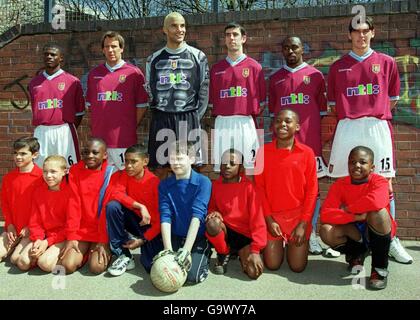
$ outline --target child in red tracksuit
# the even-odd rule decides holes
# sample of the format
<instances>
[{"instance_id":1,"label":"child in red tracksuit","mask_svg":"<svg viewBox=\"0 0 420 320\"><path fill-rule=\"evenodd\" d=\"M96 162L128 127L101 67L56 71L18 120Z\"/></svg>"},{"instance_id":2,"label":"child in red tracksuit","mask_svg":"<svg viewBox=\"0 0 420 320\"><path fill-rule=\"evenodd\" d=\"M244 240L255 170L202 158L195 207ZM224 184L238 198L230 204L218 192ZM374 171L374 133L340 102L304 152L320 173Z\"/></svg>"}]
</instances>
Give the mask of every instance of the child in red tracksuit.
<instances>
[{"instance_id":1,"label":"child in red tracksuit","mask_svg":"<svg viewBox=\"0 0 420 320\"><path fill-rule=\"evenodd\" d=\"M308 259L308 241L312 230L311 221L317 196L318 188L315 157L311 148L295 140L295 134L299 129L299 117L292 109L282 109L276 116L274 120L274 129L276 133L276 139L271 143L264 145L264 149L258 152L255 171L262 173L255 175L255 182L264 199L264 211L268 232L267 236L268 240L264 253L264 265L271 270L276 270L282 265L284 254L284 249L287 243L287 259L290 269L295 272L302 272L306 267Z\"/></svg>"},{"instance_id":2,"label":"child in red tracksuit","mask_svg":"<svg viewBox=\"0 0 420 320\"><path fill-rule=\"evenodd\" d=\"M74 218L74 213L77 209L70 204L74 194L69 185L66 179L62 179L66 176L67 170L67 163L64 157L57 155L53 155L46 158L43 164L43 174L44 182L40 182L35 188L33 195L32 207L32 211L29 223L30 238L31 242L24 248L20 257L17 262L17 265L21 270L25 271L36 265L46 272L52 272L59 262L59 256L62 249L64 248L66 239L72 239L75 235L78 225L78 220Z\"/></svg>"},{"instance_id":3,"label":"child in red tracksuit","mask_svg":"<svg viewBox=\"0 0 420 320\"><path fill-rule=\"evenodd\" d=\"M388 256L391 239L395 234L397 225L390 214L388 187L388 181L380 175L373 173L374 167L374 155L372 149L362 146L357 146L351 150L348 159L348 166L349 176L337 180L331 187L321 209L321 220L322 224L320 232L322 240L336 250L346 254L346 260L349 264L349 269L353 275L360 272L369 246L372 253L372 268L369 282L370 288L378 290L386 288L388 272Z\"/></svg>"},{"instance_id":4,"label":"child in red tracksuit","mask_svg":"<svg viewBox=\"0 0 420 320\"><path fill-rule=\"evenodd\" d=\"M115 173L112 178L112 194L110 198L110 202L106 205L107 225L111 249L117 258L108 269L109 273L114 276L122 275L126 271L134 268L135 264L130 250L141 247L140 261L148 273L150 273L153 257L164 249L160 232L160 221L158 191L160 180L152 173L147 168L149 157L146 150L141 145L134 145L125 150L125 170ZM130 232L137 239L130 239L128 232Z\"/></svg>"},{"instance_id":5,"label":"child in red tracksuit","mask_svg":"<svg viewBox=\"0 0 420 320\"><path fill-rule=\"evenodd\" d=\"M14 142L13 147L14 151L13 158L16 168L9 172L3 177L1 189L1 207L5 222L4 232L0 236L0 261L11 254L10 260L12 264L16 264L23 248L30 243L28 226L31 210L32 196L35 184L42 179L42 170L34 163L34 159L38 156L40 146L37 139L32 137L19 138Z\"/></svg>"},{"instance_id":6,"label":"child in red tracksuit","mask_svg":"<svg viewBox=\"0 0 420 320\"><path fill-rule=\"evenodd\" d=\"M213 182L212 187L212 193L208 209L208 214L206 220L206 236L215 248L218 255L214 271L217 274L224 274L227 269L227 265L230 253L235 253L239 255L242 269L251 279L256 279L263 273L263 264L260 254L261 250L265 247L267 240L265 223L262 204L252 183L240 172L242 167L243 157L239 151L232 149L225 151L222 156L221 167L221 175L220 179Z\"/></svg>"},{"instance_id":7,"label":"child in red tracksuit","mask_svg":"<svg viewBox=\"0 0 420 320\"><path fill-rule=\"evenodd\" d=\"M99 274L105 271L111 259L111 255L106 227L106 221L105 206L108 200L110 194L108 186L111 175L115 167L107 165L107 148L105 142L99 138L90 138L87 144L87 148L82 152L83 156L83 160L70 168L69 180L73 190L75 190L77 202L79 206L79 220L80 222L76 240L68 241L61 256L62 264L65 268L67 273L72 273L84 264L88 259L89 269L93 274Z\"/></svg>"}]
</instances>

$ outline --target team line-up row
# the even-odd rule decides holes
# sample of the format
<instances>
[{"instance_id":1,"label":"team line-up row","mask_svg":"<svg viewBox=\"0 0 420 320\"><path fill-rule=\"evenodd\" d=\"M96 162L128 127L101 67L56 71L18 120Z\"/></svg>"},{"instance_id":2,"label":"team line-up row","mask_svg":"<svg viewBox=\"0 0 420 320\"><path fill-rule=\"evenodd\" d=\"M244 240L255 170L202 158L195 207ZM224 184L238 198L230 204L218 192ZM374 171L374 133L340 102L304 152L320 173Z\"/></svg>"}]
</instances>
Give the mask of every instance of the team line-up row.
<instances>
[{"instance_id":1,"label":"team line-up row","mask_svg":"<svg viewBox=\"0 0 420 320\"><path fill-rule=\"evenodd\" d=\"M110 263L112 253L117 257L108 269L110 275L118 276L134 268L135 264L130 250L141 247L140 262L148 273L152 270L152 280L156 287L166 292L176 291L186 281L198 283L207 279L212 244L218 254L214 273L225 274L230 255L238 254L244 272L252 279L256 279L262 274L264 266L272 270L279 269L285 254L291 270L302 272L307 266L313 212L317 195L317 177L313 150L295 140L295 133L299 126L298 117L294 111L286 109L279 112L273 124L279 138L264 147L264 158L259 150L256 162L264 161L262 174L255 175L255 185L242 172L243 155L235 149L225 150L221 160L221 177L212 183L208 178L192 170L196 152L192 143L176 142L170 152L170 167L175 174L161 181L146 168L150 157L141 145L130 146L125 153L125 169L112 174L115 168L107 163L106 143L100 138L90 138L82 161L72 166L68 175L66 159L62 156L54 155L47 157L41 170L33 161L38 154L39 144L36 138L22 138L14 142L16 169L5 176L2 185L2 207L6 220L6 230L0 237L0 258L11 255L11 262L24 271L37 266L49 273L59 264L70 274L88 262L90 270L98 274L104 272ZM338 180L333 184L321 211L321 237L325 242L346 255L351 273L360 271L369 247L372 252L372 271L369 285L375 289L382 289L386 286L388 258L391 236L395 236L396 225L389 212L388 181L373 172L374 153L368 147L358 146L351 151L348 163L350 176ZM172 263L157 264L166 255L173 255ZM160 267L153 273L153 262Z\"/></svg>"},{"instance_id":2,"label":"team line-up row","mask_svg":"<svg viewBox=\"0 0 420 320\"><path fill-rule=\"evenodd\" d=\"M88 75L87 90L85 97L78 79L62 70L63 52L58 44L47 44L43 50L45 71L34 78L29 85L35 129L34 134L40 144L39 156L31 156L43 167L59 160L43 162L48 155L57 154L64 156L69 165L79 160L76 129L82 118L86 105L90 113L91 136L99 138L91 140L81 162L71 168L69 182L72 186L72 173L79 169L89 175L96 171L102 174L98 187L102 186L106 168L101 164L95 171L88 168L95 162L102 146L108 163L126 171L128 178L136 160L126 158L133 153L163 180L159 188L165 188L166 197L159 197L161 223L155 224L141 234L162 232L164 249L181 248L177 260L183 262L192 254L192 262L188 280L198 282L207 276L207 260L194 259L196 235L204 235L207 202L195 192L210 183L193 170L185 170L182 157L170 158L170 149L163 161L158 161L163 142L158 133L170 129L180 138L179 123L185 123L187 132L200 129L200 121L210 103L215 120L214 159L222 159L222 155L241 159L245 168L251 170L258 164L258 155L264 154L263 171L255 175L255 182L262 197L264 222L267 228L268 243L264 250L264 265L275 270L283 260L283 243L288 242L288 260L292 270L301 271L306 267L308 238L311 252L319 253L319 245L311 234L311 225L316 225L320 207L316 178L327 174L333 177L351 176L351 181L361 180L354 185L371 186L367 175L357 180L349 169L349 157L366 157L365 161L353 160L361 166L370 165L369 173L374 170L386 178L388 204L371 211L379 214L363 216L366 212L348 211L350 199L341 199L337 211L346 213L344 222L367 221L371 248L375 242L371 230L384 237L390 234L395 215L391 178L395 175L392 139L391 112L399 98L400 85L397 67L393 58L371 49L370 44L375 35L373 20L368 17L355 27L350 22L348 36L353 49L332 65L328 75L328 92L322 73L303 61L303 44L297 36L289 36L281 43L286 65L269 78L268 108L272 114L277 114L273 121L273 142L260 147L254 118L264 110L266 98L266 86L261 66L242 51L247 38L245 29L237 23L229 23L224 30L227 57L209 68L204 52L185 44L186 27L184 18L178 13L172 13L165 17L163 29L167 40L166 46L152 54L146 62L146 78L139 69L123 61L124 38L116 32L109 31L102 37L102 50L107 62L93 69ZM207 238L223 257L217 260L222 271L227 259L226 248L220 244L229 233L227 249L240 252L245 246L249 252L240 258L244 271L254 279L262 273L262 261L257 258L261 245L253 246L254 236L262 238L264 233L254 232L254 226L246 232L237 217L231 222L210 210L207 219L207 237L196 237L202 240L199 254L207 256ZM111 249L119 257L110 269L124 270L132 266L129 250L118 249L152 243L151 239L127 239L125 234L115 230L134 228L150 226L147 219L149 208L133 196L130 201L107 204L115 213L107 215L108 223L102 223L111 239ZM397 237L378 239L382 249L381 259L375 261L371 277L373 285L379 288L386 286L386 267L384 251L403 263L411 263L412 259L400 244ZM338 232L335 228L331 240L321 232L322 239L334 248L342 246L351 264L361 260L360 232L346 228ZM339 121L335 133L328 170L322 158L320 126L322 113L326 111L327 102ZM70 261L68 270L76 270L90 246L79 241L65 246L60 255ZM148 150L128 152L137 142L136 129L141 123L148 109L151 113ZM105 246L93 247L93 270L103 270L109 259ZM106 215L90 206L82 209L81 222L96 224ZM221 172L220 189L226 185L226 167L217 164L214 169ZM137 220L125 221L126 208L138 210ZM254 186L244 175L235 174L237 184ZM246 193L233 197L227 191L222 193L225 202L245 197ZM141 257L148 260L146 269L150 268L151 258L143 245ZM195 150L193 159L195 164L202 162L200 150ZM226 154L232 140L243 142L235 145L236 150ZM107 194L106 190L89 195L93 199ZM8 232L8 246L18 233ZM383 211L389 204L391 216L387 218ZM187 202L194 196L199 199L196 205ZM41 252L32 246L29 250L36 256ZM360 144L366 148L349 153ZM170 243L174 235L180 237L176 243ZM95 234L89 227L85 227L86 234ZM166 179L170 168L176 174ZM315 169L315 183L310 179ZM380 226L368 221L382 221ZM114 231L118 241L113 245ZM113 230L113 217L118 217ZM27 258L25 266L32 265Z\"/></svg>"}]
</instances>

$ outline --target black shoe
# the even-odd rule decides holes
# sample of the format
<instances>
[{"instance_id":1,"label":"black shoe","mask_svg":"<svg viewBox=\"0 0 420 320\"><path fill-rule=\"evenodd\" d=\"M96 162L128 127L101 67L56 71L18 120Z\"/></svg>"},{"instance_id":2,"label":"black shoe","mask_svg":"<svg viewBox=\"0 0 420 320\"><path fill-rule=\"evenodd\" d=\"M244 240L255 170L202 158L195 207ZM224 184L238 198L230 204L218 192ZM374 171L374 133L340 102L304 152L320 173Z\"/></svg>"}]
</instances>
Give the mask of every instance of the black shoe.
<instances>
[{"instance_id":1,"label":"black shoe","mask_svg":"<svg viewBox=\"0 0 420 320\"><path fill-rule=\"evenodd\" d=\"M214 267L214 273L220 275L225 274L227 271L227 265L229 261L229 254L226 255L222 254L217 254L217 259L216 263Z\"/></svg>"},{"instance_id":2,"label":"black shoe","mask_svg":"<svg viewBox=\"0 0 420 320\"><path fill-rule=\"evenodd\" d=\"M374 290L381 290L386 288L387 284L387 276L383 276L379 274L376 270L373 270L371 273L369 280L369 287Z\"/></svg>"}]
</instances>

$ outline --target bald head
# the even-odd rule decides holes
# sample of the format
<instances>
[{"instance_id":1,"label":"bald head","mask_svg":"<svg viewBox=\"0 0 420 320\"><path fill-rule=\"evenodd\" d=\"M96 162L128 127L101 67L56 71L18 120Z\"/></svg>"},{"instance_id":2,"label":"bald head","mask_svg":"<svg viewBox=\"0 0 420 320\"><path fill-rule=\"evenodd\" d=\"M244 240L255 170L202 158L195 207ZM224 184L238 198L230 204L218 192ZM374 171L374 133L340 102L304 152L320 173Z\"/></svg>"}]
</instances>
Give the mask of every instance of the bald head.
<instances>
[{"instance_id":1,"label":"bald head","mask_svg":"<svg viewBox=\"0 0 420 320\"><path fill-rule=\"evenodd\" d=\"M303 45L301 39L297 36L288 36L283 40L282 45L282 46L291 41L292 42L296 44L301 46L302 47Z\"/></svg>"}]
</instances>

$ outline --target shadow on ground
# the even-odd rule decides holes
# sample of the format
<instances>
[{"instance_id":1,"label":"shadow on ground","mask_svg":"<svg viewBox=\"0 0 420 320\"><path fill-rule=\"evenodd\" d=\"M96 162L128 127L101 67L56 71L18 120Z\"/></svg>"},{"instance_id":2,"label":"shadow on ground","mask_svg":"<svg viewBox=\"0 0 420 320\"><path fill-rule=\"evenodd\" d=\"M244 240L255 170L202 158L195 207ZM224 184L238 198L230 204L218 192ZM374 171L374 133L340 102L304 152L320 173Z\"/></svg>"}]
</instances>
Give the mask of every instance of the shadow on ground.
<instances>
[{"instance_id":1,"label":"shadow on ground","mask_svg":"<svg viewBox=\"0 0 420 320\"><path fill-rule=\"evenodd\" d=\"M350 285L352 278L347 270L347 264L335 259L325 259L323 260L310 260L305 270L301 273L296 273L291 271L286 261L284 261L278 270L272 270L264 269L264 273L281 277L287 278L288 281L298 284L302 284L305 285L310 284L330 286L330 285L345 286ZM243 281L254 281L247 277L247 275L242 271L239 260L230 260L228 266L228 271L224 276L234 279L237 279ZM213 260L210 266L211 271L214 264ZM349 280L345 278L350 277Z\"/></svg>"}]
</instances>

